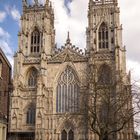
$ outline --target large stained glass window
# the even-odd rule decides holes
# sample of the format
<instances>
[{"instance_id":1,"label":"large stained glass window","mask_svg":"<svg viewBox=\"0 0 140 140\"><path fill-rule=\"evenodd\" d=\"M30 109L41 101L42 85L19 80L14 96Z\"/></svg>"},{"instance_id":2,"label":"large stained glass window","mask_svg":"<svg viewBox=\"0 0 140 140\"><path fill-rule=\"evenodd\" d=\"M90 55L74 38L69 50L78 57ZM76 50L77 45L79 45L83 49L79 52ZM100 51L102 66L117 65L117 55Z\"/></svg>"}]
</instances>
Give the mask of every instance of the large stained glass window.
<instances>
[{"instance_id":1,"label":"large stained glass window","mask_svg":"<svg viewBox=\"0 0 140 140\"><path fill-rule=\"evenodd\" d=\"M71 113L76 112L78 111L79 101L79 90L78 79L74 72L74 70L70 67L68 66L65 70L60 76L58 82L56 97L56 112L60 113L71 112Z\"/></svg>"}]
</instances>

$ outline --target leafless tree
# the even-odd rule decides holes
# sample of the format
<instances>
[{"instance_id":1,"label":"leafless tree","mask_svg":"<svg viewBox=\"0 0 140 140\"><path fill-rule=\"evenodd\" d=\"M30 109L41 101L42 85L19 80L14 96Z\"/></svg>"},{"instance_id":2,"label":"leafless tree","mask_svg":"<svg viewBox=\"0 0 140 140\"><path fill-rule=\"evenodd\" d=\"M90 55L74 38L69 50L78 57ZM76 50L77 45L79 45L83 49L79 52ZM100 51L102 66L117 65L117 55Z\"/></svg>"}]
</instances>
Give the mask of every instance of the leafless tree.
<instances>
[{"instance_id":1,"label":"leafless tree","mask_svg":"<svg viewBox=\"0 0 140 140\"><path fill-rule=\"evenodd\" d=\"M126 75L122 73L117 71L112 72L109 67L105 65L99 69L96 66L92 65L90 67L89 65L89 70L87 78L87 87L86 91L83 96L81 111L84 114L88 129L99 136L99 140L107 140L111 139L115 140L117 137L117 133L121 131L125 128L131 129L133 132L134 128L134 119L133 119L136 114L140 113L140 99L139 90L138 86L130 84L130 79Z\"/></svg>"}]
</instances>

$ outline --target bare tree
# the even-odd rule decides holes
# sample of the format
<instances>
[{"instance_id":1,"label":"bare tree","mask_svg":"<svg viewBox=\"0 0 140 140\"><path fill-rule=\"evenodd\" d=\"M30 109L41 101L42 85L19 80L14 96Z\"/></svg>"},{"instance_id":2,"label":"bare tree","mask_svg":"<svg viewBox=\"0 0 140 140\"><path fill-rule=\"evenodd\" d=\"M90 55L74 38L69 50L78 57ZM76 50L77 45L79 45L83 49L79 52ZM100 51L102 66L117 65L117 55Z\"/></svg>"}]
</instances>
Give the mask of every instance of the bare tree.
<instances>
[{"instance_id":1,"label":"bare tree","mask_svg":"<svg viewBox=\"0 0 140 140\"><path fill-rule=\"evenodd\" d=\"M107 140L111 139L113 140L117 139L117 133L121 131L125 128L131 129L132 133L134 131L134 127L133 129L134 123L134 116L140 112L140 101L139 88L135 88L138 87L130 84L130 80L126 75L121 73L122 72L112 72L109 67L105 66L99 69L98 70L96 66L91 65L90 67L89 65L89 74L87 78L88 79L86 93L84 93L83 97L82 106L81 111L82 109L84 116L85 114L85 120L87 120L87 125L88 129L99 136L99 140Z\"/></svg>"}]
</instances>

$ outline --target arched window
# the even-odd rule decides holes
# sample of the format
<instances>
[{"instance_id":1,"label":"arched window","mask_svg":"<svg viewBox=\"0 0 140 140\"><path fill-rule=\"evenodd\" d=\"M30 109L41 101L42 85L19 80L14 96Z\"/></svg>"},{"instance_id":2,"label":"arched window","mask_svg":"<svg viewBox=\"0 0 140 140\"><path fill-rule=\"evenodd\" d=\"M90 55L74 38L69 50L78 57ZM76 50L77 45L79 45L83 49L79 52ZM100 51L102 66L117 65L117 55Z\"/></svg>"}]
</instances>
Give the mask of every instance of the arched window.
<instances>
[{"instance_id":1,"label":"arched window","mask_svg":"<svg viewBox=\"0 0 140 140\"><path fill-rule=\"evenodd\" d=\"M110 84L111 82L111 76L112 76L110 67L108 65L104 64L99 68L98 79L99 84Z\"/></svg>"},{"instance_id":2,"label":"arched window","mask_svg":"<svg viewBox=\"0 0 140 140\"><path fill-rule=\"evenodd\" d=\"M68 134L64 129L61 133L61 140L74 140L74 132L71 130L69 130Z\"/></svg>"},{"instance_id":3,"label":"arched window","mask_svg":"<svg viewBox=\"0 0 140 140\"><path fill-rule=\"evenodd\" d=\"M30 50L32 54L35 54L40 52L42 43L42 36L40 32L36 29L32 32L31 37L31 49Z\"/></svg>"},{"instance_id":4,"label":"arched window","mask_svg":"<svg viewBox=\"0 0 140 140\"><path fill-rule=\"evenodd\" d=\"M74 140L74 133L71 129L68 134L68 140Z\"/></svg>"},{"instance_id":5,"label":"arched window","mask_svg":"<svg viewBox=\"0 0 140 140\"><path fill-rule=\"evenodd\" d=\"M35 105L30 105L27 111L27 114L26 123L30 125L34 125L35 123L35 113L36 115L35 111L36 113L35 109Z\"/></svg>"},{"instance_id":6,"label":"arched window","mask_svg":"<svg viewBox=\"0 0 140 140\"><path fill-rule=\"evenodd\" d=\"M105 49L109 47L108 36L108 29L107 25L103 22L100 26L98 34L99 42L99 49Z\"/></svg>"},{"instance_id":7,"label":"arched window","mask_svg":"<svg viewBox=\"0 0 140 140\"><path fill-rule=\"evenodd\" d=\"M35 87L37 83L37 70L34 68L33 68L29 71L28 78L28 86L31 87Z\"/></svg>"},{"instance_id":8,"label":"arched window","mask_svg":"<svg viewBox=\"0 0 140 140\"><path fill-rule=\"evenodd\" d=\"M67 133L64 129L61 134L61 140L67 140Z\"/></svg>"},{"instance_id":9,"label":"arched window","mask_svg":"<svg viewBox=\"0 0 140 140\"><path fill-rule=\"evenodd\" d=\"M69 112L76 112L78 111L79 101L79 90L78 79L74 72L72 68L68 66L65 70L61 75L59 78L58 83L56 97L56 112L62 113Z\"/></svg>"}]
</instances>

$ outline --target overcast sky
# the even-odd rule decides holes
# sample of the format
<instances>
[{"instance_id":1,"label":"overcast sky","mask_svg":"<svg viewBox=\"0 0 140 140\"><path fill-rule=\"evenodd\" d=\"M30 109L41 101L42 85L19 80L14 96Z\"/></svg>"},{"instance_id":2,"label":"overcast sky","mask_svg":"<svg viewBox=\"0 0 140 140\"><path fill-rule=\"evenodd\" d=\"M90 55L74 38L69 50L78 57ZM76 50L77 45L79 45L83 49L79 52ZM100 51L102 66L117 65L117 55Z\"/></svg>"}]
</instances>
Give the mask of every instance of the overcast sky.
<instances>
[{"instance_id":1,"label":"overcast sky","mask_svg":"<svg viewBox=\"0 0 140 140\"><path fill-rule=\"evenodd\" d=\"M52 0L52 4L55 10L55 19L56 39L56 43L60 46L64 44L66 39L67 33L68 30L70 33L71 38L71 42L78 47L83 48L87 47L86 46L86 35L85 33L87 25L87 16L88 0ZM140 4L140 0L120 0L118 1L121 13L120 14L121 22L123 25L123 44L126 45L127 53L127 69L131 69L133 78L137 80L140 79L140 24L140 10L139 8ZM0 45L3 50L6 54L8 58L12 65L13 65L13 55L14 53L17 49L17 34L20 26L20 22L19 21L22 10L21 1L23 0L0 0ZM30 4L34 0L28 0ZM40 4L44 2L44 0L40 0Z\"/></svg>"}]
</instances>

